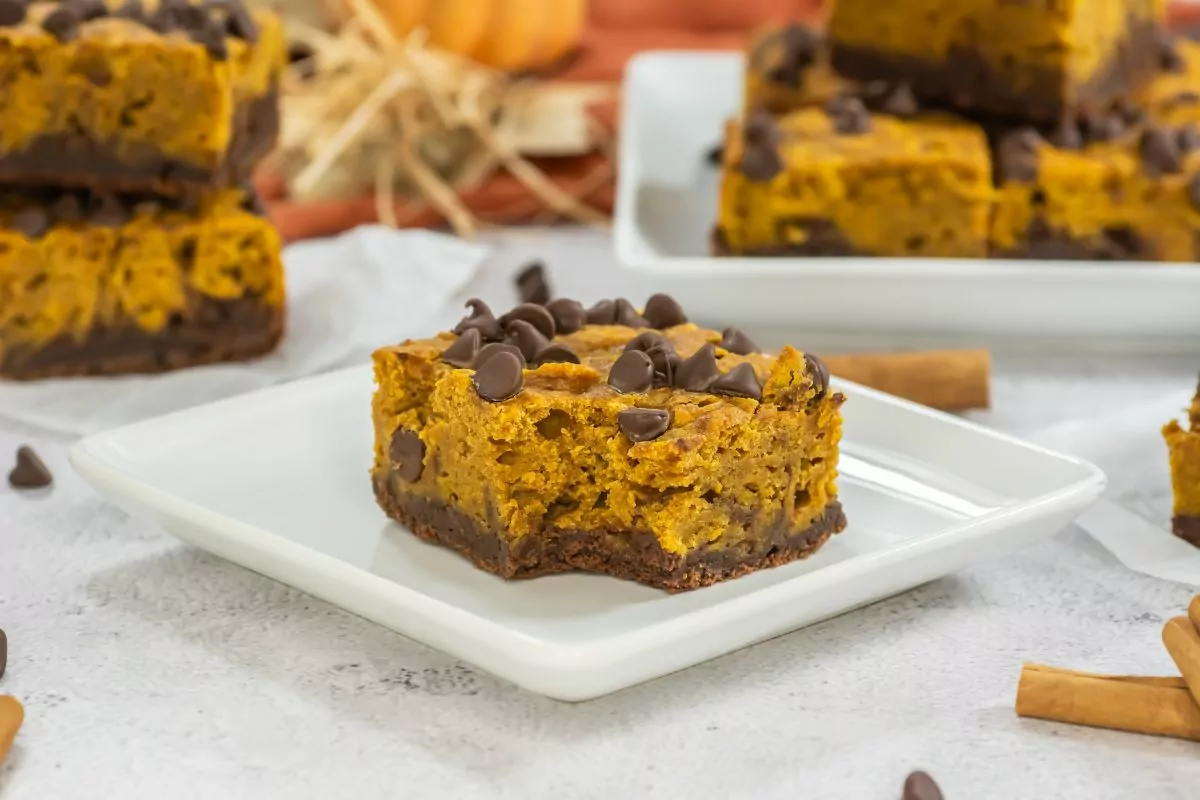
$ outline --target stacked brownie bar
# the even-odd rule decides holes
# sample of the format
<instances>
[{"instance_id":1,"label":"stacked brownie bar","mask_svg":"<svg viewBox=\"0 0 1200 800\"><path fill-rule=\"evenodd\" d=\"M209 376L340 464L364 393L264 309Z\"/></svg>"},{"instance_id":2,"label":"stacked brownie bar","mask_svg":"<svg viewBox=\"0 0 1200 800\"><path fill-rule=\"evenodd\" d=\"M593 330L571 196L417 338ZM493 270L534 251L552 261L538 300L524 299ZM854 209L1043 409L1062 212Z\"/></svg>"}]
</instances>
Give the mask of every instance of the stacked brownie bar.
<instances>
[{"instance_id":1,"label":"stacked brownie bar","mask_svg":"<svg viewBox=\"0 0 1200 800\"><path fill-rule=\"evenodd\" d=\"M1166 34L1162 0L1066 0L1054 3L1018 3L1005 0L838 0L831 11L827 37L793 25L760 32L749 46L744 117L727 128L719 218L713 244L717 253L744 255L843 255L1164 260L1200 261L1200 46Z\"/></svg>"},{"instance_id":2,"label":"stacked brownie bar","mask_svg":"<svg viewBox=\"0 0 1200 800\"><path fill-rule=\"evenodd\" d=\"M284 291L279 239L248 184L253 169L274 145L279 123L277 86L286 61L286 40L277 15L245 9L240 0L129 0L120 6L99 0L65 0L59 3L0 0L0 251L0 377L15 378L156 371L263 354L277 345L283 329Z\"/></svg>"}]
</instances>

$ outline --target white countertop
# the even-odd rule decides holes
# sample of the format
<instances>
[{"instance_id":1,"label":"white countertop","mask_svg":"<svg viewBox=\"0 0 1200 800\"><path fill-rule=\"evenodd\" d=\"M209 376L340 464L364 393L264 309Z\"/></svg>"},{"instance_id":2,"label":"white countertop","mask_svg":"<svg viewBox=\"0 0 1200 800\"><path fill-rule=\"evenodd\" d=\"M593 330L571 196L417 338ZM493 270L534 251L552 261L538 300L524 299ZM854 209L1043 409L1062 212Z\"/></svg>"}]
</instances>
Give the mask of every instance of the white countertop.
<instances>
[{"instance_id":1,"label":"white countertop","mask_svg":"<svg viewBox=\"0 0 1200 800\"><path fill-rule=\"evenodd\" d=\"M1079 530L871 607L644 685L582 705L561 704L524 692L424 646L187 546L107 505L72 474L64 457L67 441L0 424L0 455L31 442L55 471L56 488L46 497L21 496L0 485L0 625L10 636L9 666L0 688L24 701L28 720L0 774L3 800L184 798L665 797L840 798L894 800L908 771L925 767L949 798L1196 798L1200 792L1200 745L1016 719L1012 709L1022 661L1121 673L1170 674L1175 671L1159 640L1163 620L1181 613L1196 590L1131 573ZM972 416L1017 434L1102 409L1131 407L1194 384L1200 358L1130 358L996 355L994 411ZM509 271L530 255L545 257L558 293L592 299L604 294L644 295L611 267L607 241L596 233L510 234L471 294L510 303ZM1120 479L1113 496L1159 522L1169 513L1169 491L1160 472ZM1146 419L1151 447L1162 419Z\"/></svg>"}]
</instances>

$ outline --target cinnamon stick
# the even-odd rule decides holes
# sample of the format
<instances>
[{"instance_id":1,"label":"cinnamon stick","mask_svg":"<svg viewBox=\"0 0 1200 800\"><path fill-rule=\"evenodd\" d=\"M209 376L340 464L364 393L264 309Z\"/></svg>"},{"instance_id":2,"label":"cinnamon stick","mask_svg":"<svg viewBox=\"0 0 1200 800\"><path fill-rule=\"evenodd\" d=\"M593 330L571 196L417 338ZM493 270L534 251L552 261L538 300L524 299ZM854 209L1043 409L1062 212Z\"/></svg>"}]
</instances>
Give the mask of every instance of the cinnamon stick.
<instances>
[{"instance_id":1,"label":"cinnamon stick","mask_svg":"<svg viewBox=\"0 0 1200 800\"><path fill-rule=\"evenodd\" d=\"M1167 650L1178 667L1196 703L1200 706L1200 632L1190 619L1185 617L1177 617L1168 621L1164 627L1162 637Z\"/></svg>"},{"instance_id":2,"label":"cinnamon stick","mask_svg":"<svg viewBox=\"0 0 1200 800\"><path fill-rule=\"evenodd\" d=\"M24 710L21 704L14 697L7 695L0 695L0 762L3 762L24 719Z\"/></svg>"},{"instance_id":3,"label":"cinnamon stick","mask_svg":"<svg viewBox=\"0 0 1200 800\"><path fill-rule=\"evenodd\" d=\"M1129 676L1105 676L1029 664L1022 668L1016 701L1016 712L1020 716L1149 735L1165 736L1200 742L1200 708L1193 699L1184 680L1177 678L1145 678Z\"/></svg>"},{"instance_id":4,"label":"cinnamon stick","mask_svg":"<svg viewBox=\"0 0 1200 800\"><path fill-rule=\"evenodd\" d=\"M903 353L872 353L836 355L823 358L833 375L934 408L951 411L988 408L990 403L990 353L985 350L941 350Z\"/></svg>"}]
</instances>

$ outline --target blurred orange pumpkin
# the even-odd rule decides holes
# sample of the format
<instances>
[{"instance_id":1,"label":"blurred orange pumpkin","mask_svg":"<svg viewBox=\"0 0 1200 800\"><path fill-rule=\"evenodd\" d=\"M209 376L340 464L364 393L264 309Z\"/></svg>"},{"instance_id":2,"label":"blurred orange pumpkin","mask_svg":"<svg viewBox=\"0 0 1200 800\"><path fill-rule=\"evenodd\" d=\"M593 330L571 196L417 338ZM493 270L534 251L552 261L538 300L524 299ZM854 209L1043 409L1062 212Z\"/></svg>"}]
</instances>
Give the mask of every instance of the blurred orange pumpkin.
<instances>
[{"instance_id":1,"label":"blurred orange pumpkin","mask_svg":"<svg viewBox=\"0 0 1200 800\"><path fill-rule=\"evenodd\" d=\"M466 55L497 68L512 71L546 66L565 56L581 39L587 13L587 0L374 0L397 35L404 36L421 25L428 30L431 42L448 50Z\"/></svg>"}]
</instances>

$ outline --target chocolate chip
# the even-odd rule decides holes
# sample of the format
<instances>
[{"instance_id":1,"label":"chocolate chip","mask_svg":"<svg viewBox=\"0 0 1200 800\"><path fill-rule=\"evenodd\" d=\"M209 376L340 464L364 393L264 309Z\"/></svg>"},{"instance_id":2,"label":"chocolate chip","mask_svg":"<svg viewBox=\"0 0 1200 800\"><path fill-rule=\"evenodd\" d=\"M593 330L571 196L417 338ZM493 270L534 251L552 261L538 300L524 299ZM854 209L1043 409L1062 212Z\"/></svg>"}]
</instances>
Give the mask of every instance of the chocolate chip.
<instances>
[{"instance_id":1,"label":"chocolate chip","mask_svg":"<svg viewBox=\"0 0 1200 800\"><path fill-rule=\"evenodd\" d=\"M36 207L29 207L17 212L10 218L9 226L30 239L37 239L44 235L50 226L50 221L46 211Z\"/></svg>"},{"instance_id":2,"label":"chocolate chip","mask_svg":"<svg viewBox=\"0 0 1200 800\"><path fill-rule=\"evenodd\" d=\"M662 334L655 331L644 331L633 338L625 346L624 351L638 350L644 352L656 347L661 347L668 344L667 340Z\"/></svg>"},{"instance_id":3,"label":"chocolate chip","mask_svg":"<svg viewBox=\"0 0 1200 800\"><path fill-rule=\"evenodd\" d=\"M1188 122L1178 129L1177 136L1178 143L1182 154L1185 155L1200 149L1200 127L1194 122Z\"/></svg>"},{"instance_id":4,"label":"chocolate chip","mask_svg":"<svg viewBox=\"0 0 1200 800\"><path fill-rule=\"evenodd\" d=\"M637 393L644 392L652 387L654 380L654 365L651 359L646 353L637 350L624 352L612 366L607 382L610 387L621 393Z\"/></svg>"},{"instance_id":5,"label":"chocolate chip","mask_svg":"<svg viewBox=\"0 0 1200 800\"><path fill-rule=\"evenodd\" d=\"M562 334L569 334L578 331L586 321L587 313L579 302L571 299L561 298L550 301L545 307L554 319L556 331Z\"/></svg>"},{"instance_id":6,"label":"chocolate chip","mask_svg":"<svg viewBox=\"0 0 1200 800\"><path fill-rule=\"evenodd\" d=\"M1037 152L1043 141L1041 136L1033 128L1021 128L1001 138L998 149L998 177L1003 181L1035 182L1038 177L1038 159Z\"/></svg>"},{"instance_id":7,"label":"chocolate chip","mask_svg":"<svg viewBox=\"0 0 1200 800\"><path fill-rule=\"evenodd\" d=\"M74 223L83 220L83 209L78 197L73 192L59 196L50 206L50 213L55 222L66 223Z\"/></svg>"},{"instance_id":8,"label":"chocolate chip","mask_svg":"<svg viewBox=\"0 0 1200 800\"><path fill-rule=\"evenodd\" d=\"M1188 199L1195 210L1200 211L1200 175L1196 175L1191 181L1188 188Z\"/></svg>"},{"instance_id":9,"label":"chocolate chip","mask_svg":"<svg viewBox=\"0 0 1200 800\"><path fill-rule=\"evenodd\" d=\"M1079 125L1073 119L1063 119L1049 141L1056 147L1065 150L1081 150L1084 145L1084 139Z\"/></svg>"},{"instance_id":10,"label":"chocolate chip","mask_svg":"<svg viewBox=\"0 0 1200 800\"><path fill-rule=\"evenodd\" d=\"M1139 151L1143 166L1152 177L1180 172L1181 168L1181 154L1175 137L1166 127L1154 126L1145 130L1140 140Z\"/></svg>"},{"instance_id":11,"label":"chocolate chip","mask_svg":"<svg viewBox=\"0 0 1200 800\"><path fill-rule=\"evenodd\" d=\"M827 111L834 121L834 130L841 135L858 135L866 133L871 130L872 125L869 113L860 98L852 96L837 96L827 104Z\"/></svg>"},{"instance_id":12,"label":"chocolate chip","mask_svg":"<svg viewBox=\"0 0 1200 800\"><path fill-rule=\"evenodd\" d=\"M1166 31L1159 31L1156 36L1156 44L1160 68L1166 72L1181 73L1186 71L1186 63L1179 51L1174 36Z\"/></svg>"},{"instance_id":13,"label":"chocolate chip","mask_svg":"<svg viewBox=\"0 0 1200 800\"><path fill-rule=\"evenodd\" d=\"M556 332L556 324L552 315L545 307L532 303L523 303L500 317L500 322L506 329L515 321L521 320L529 323L548 339L552 339Z\"/></svg>"},{"instance_id":14,"label":"chocolate chip","mask_svg":"<svg viewBox=\"0 0 1200 800\"><path fill-rule=\"evenodd\" d=\"M127 223L130 218L128 210L115 195L106 193L93 196L88 218L89 223L101 227L119 227Z\"/></svg>"},{"instance_id":15,"label":"chocolate chip","mask_svg":"<svg viewBox=\"0 0 1200 800\"><path fill-rule=\"evenodd\" d=\"M657 409L630 408L618 413L618 427L632 443L651 441L660 437L667 431L670 425L670 417L668 411Z\"/></svg>"},{"instance_id":16,"label":"chocolate chip","mask_svg":"<svg viewBox=\"0 0 1200 800\"><path fill-rule=\"evenodd\" d=\"M519 355L508 352L498 352L480 364L473 376L473 384L477 394L483 399L490 402L501 402L518 395L523 387L523 363Z\"/></svg>"},{"instance_id":17,"label":"chocolate chip","mask_svg":"<svg viewBox=\"0 0 1200 800\"><path fill-rule=\"evenodd\" d=\"M754 342L744 333L740 329L733 327L729 327L724 330L722 334L721 347L729 352L741 355L748 355L759 351Z\"/></svg>"},{"instance_id":18,"label":"chocolate chip","mask_svg":"<svg viewBox=\"0 0 1200 800\"><path fill-rule=\"evenodd\" d=\"M588 324L607 325L615 324L616 318L616 304L611 300L600 300L586 312L586 320Z\"/></svg>"},{"instance_id":19,"label":"chocolate chip","mask_svg":"<svg viewBox=\"0 0 1200 800\"><path fill-rule=\"evenodd\" d=\"M482 337L478 329L467 329L442 353L441 360L453 366L461 368L470 368L474 365L482 346Z\"/></svg>"},{"instance_id":20,"label":"chocolate chip","mask_svg":"<svg viewBox=\"0 0 1200 800\"><path fill-rule=\"evenodd\" d=\"M572 363L577 364L581 363L579 356L569 347L560 343L552 343L541 350L537 355L534 362L540 364L549 363Z\"/></svg>"},{"instance_id":21,"label":"chocolate chip","mask_svg":"<svg viewBox=\"0 0 1200 800\"><path fill-rule=\"evenodd\" d=\"M902 800L943 800L943 794L930 775L922 771L917 771L910 774L904 783Z\"/></svg>"},{"instance_id":22,"label":"chocolate chip","mask_svg":"<svg viewBox=\"0 0 1200 800\"><path fill-rule=\"evenodd\" d=\"M502 335L502 328L500 322L494 316L488 305L478 298L472 298L466 302L465 306L471 310L471 314L463 318L452 331L461 335L464 331L473 328L479 330L485 341L492 341L500 339Z\"/></svg>"},{"instance_id":23,"label":"chocolate chip","mask_svg":"<svg viewBox=\"0 0 1200 800\"><path fill-rule=\"evenodd\" d=\"M650 327L646 319L639 314L634 306L627 300L623 298L618 298L615 302L615 320L616 324L632 328L641 328Z\"/></svg>"},{"instance_id":24,"label":"chocolate chip","mask_svg":"<svg viewBox=\"0 0 1200 800\"><path fill-rule=\"evenodd\" d=\"M715 348L713 344L706 343L690 357L679 364L675 370L674 383L676 387L687 391L700 392L706 392L720 373L715 356Z\"/></svg>"},{"instance_id":25,"label":"chocolate chip","mask_svg":"<svg viewBox=\"0 0 1200 800\"><path fill-rule=\"evenodd\" d=\"M678 302L668 295L660 293L651 296L647 301L643 312L643 316L652 328L663 329L686 323L687 318Z\"/></svg>"},{"instance_id":26,"label":"chocolate chip","mask_svg":"<svg viewBox=\"0 0 1200 800\"><path fill-rule=\"evenodd\" d=\"M144 22L146 19L146 13L142 0L127 0L112 16L139 22Z\"/></svg>"},{"instance_id":27,"label":"chocolate chip","mask_svg":"<svg viewBox=\"0 0 1200 800\"><path fill-rule=\"evenodd\" d=\"M654 385L660 387L673 385L675 371L681 363L681 359L673 348L667 342L663 346L652 347L644 351L650 358L655 370Z\"/></svg>"},{"instance_id":28,"label":"chocolate chip","mask_svg":"<svg viewBox=\"0 0 1200 800\"><path fill-rule=\"evenodd\" d=\"M821 38L817 33L802 25L792 24L785 27L778 35L781 48L778 63L766 73L767 77L774 82L799 89L805 71L816 63L822 45Z\"/></svg>"},{"instance_id":29,"label":"chocolate chip","mask_svg":"<svg viewBox=\"0 0 1200 800\"><path fill-rule=\"evenodd\" d=\"M400 428L393 434L389 448L389 455L393 466L402 480L409 482L415 482L421 477L426 447L418 434L411 430L404 428Z\"/></svg>"},{"instance_id":30,"label":"chocolate chip","mask_svg":"<svg viewBox=\"0 0 1200 800\"><path fill-rule=\"evenodd\" d=\"M8 645L7 641L7 637L4 631L0 628L0 678L2 678L6 670Z\"/></svg>"},{"instance_id":31,"label":"chocolate chip","mask_svg":"<svg viewBox=\"0 0 1200 800\"><path fill-rule=\"evenodd\" d=\"M258 38L258 29L254 18L242 2L233 2L228 4L228 13L226 29L229 34L250 44L254 44Z\"/></svg>"},{"instance_id":32,"label":"chocolate chip","mask_svg":"<svg viewBox=\"0 0 1200 800\"><path fill-rule=\"evenodd\" d=\"M716 167L721 166L724 160L724 144L718 144L709 148L705 153L705 161L710 165Z\"/></svg>"},{"instance_id":33,"label":"chocolate chip","mask_svg":"<svg viewBox=\"0 0 1200 800\"><path fill-rule=\"evenodd\" d=\"M25 3L20 0L0 0L0 26L5 27L9 27L17 25L24 21L27 13L27 8Z\"/></svg>"},{"instance_id":34,"label":"chocolate chip","mask_svg":"<svg viewBox=\"0 0 1200 800\"><path fill-rule=\"evenodd\" d=\"M68 42L76 38L80 21L75 11L70 6L59 5L56 9L44 18L42 22L42 28L60 42Z\"/></svg>"},{"instance_id":35,"label":"chocolate chip","mask_svg":"<svg viewBox=\"0 0 1200 800\"><path fill-rule=\"evenodd\" d=\"M1117 114L1095 114L1085 118L1083 124L1086 134L1086 139L1093 142L1102 142L1111 141L1119 137L1124 133L1126 126L1122 117Z\"/></svg>"},{"instance_id":36,"label":"chocolate chip","mask_svg":"<svg viewBox=\"0 0 1200 800\"><path fill-rule=\"evenodd\" d=\"M549 339L531 323L521 318L510 322L506 328L507 341L519 349L527 362L532 363L537 355L550 344Z\"/></svg>"},{"instance_id":37,"label":"chocolate chip","mask_svg":"<svg viewBox=\"0 0 1200 800\"><path fill-rule=\"evenodd\" d=\"M544 304L549 301L551 293L545 274L545 268L543 262L535 261L527 265L517 274L515 281L519 297L522 303Z\"/></svg>"},{"instance_id":38,"label":"chocolate chip","mask_svg":"<svg viewBox=\"0 0 1200 800\"><path fill-rule=\"evenodd\" d=\"M775 118L764 109L757 109L748 115L744 129L744 146L739 171L751 182L768 182L784 171L784 165L778 150L781 137Z\"/></svg>"},{"instance_id":39,"label":"chocolate chip","mask_svg":"<svg viewBox=\"0 0 1200 800\"><path fill-rule=\"evenodd\" d=\"M203 45L211 58L218 61L228 59L228 50L225 32L219 24L212 20L207 20L203 26L188 30L190 38L197 43Z\"/></svg>"},{"instance_id":40,"label":"chocolate chip","mask_svg":"<svg viewBox=\"0 0 1200 800\"><path fill-rule=\"evenodd\" d=\"M13 488L22 489L29 489L44 488L50 486L53 480L52 475L38 455L29 446L20 446L16 454L16 466L9 472L8 481Z\"/></svg>"},{"instance_id":41,"label":"chocolate chip","mask_svg":"<svg viewBox=\"0 0 1200 800\"><path fill-rule=\"evenodd\" d=\"M881 110L885 113L904 119L916 116L919 111L919 106L910 84L906 82L899 82L891 90L880 106Z\"/></svg>"},{"instance_id":42,"label":"chocolate chip","mask_svg":"<svg viewBox=\"0 0 1200 800\"><path fill-rule=\"evenodd\" d=\"M748 363L741 363L711 383L709 389L712 393L725 395L746 397L758 400L762 399L762 386L752 366Z\"/></svg>"},{"instance_id":43,"label":"chocolate chip","mask_svg":"<svg viewBox=\"0 0 1200 800\"><path fill-rule=\"evenodd\" d=\"M809 353L805 353L804 358L809 376L816 391L814 399L818 400L824 397L828 390L830 377L827 365L821 359L814 355Z\"/></svg>"},{"instance_id":44,"label":"chocolate chip","mask_svg":"<svg viewBox=\"0 0 1200 800\"><path fill-rule=\"evenodd\" d=\"M209 13L204 9L198 6L187 4L176 7L174 11L174 19L177 25L190 32L198 31L208 25L211 19Z\"/></svg>"},{"instance_id":45,"label":"chocolate chip","mask_svg":"<svg viewBox=\"0 0 1200 800\"><path fill-rule=\"evenodd\" d=\"M105 17L109 15L109 9L103 0L71 0L71 4L79 18L83 22Z\"/></svg>"},{"instance_id":46,"label":"chocolate chip","mask_svg":"<svg viewBox=\"0 0 1200 800\"><path fill-rule=\"evenodd\" d=\"M483 366L488 360L500 353L510 353L520 360L522 364L526 363L524 356L518 347L512 344L495 342L497 343L490 343L481 348L475 360L474 366L477 370Z\"/></svg>"},{"instance_id":47,"label":"chocolate chip","mask_svg":"<svg viewBox=\"0 0 1200 800\"><path fill-rule=\"evenodd\" d=\"M1120 100L1116 105L1116 112L1127 126L1135 126L1141 124L1145 118L1145 112L1140 108L1132 103L1125 100Z\"/></svg>"}]
</instances>

